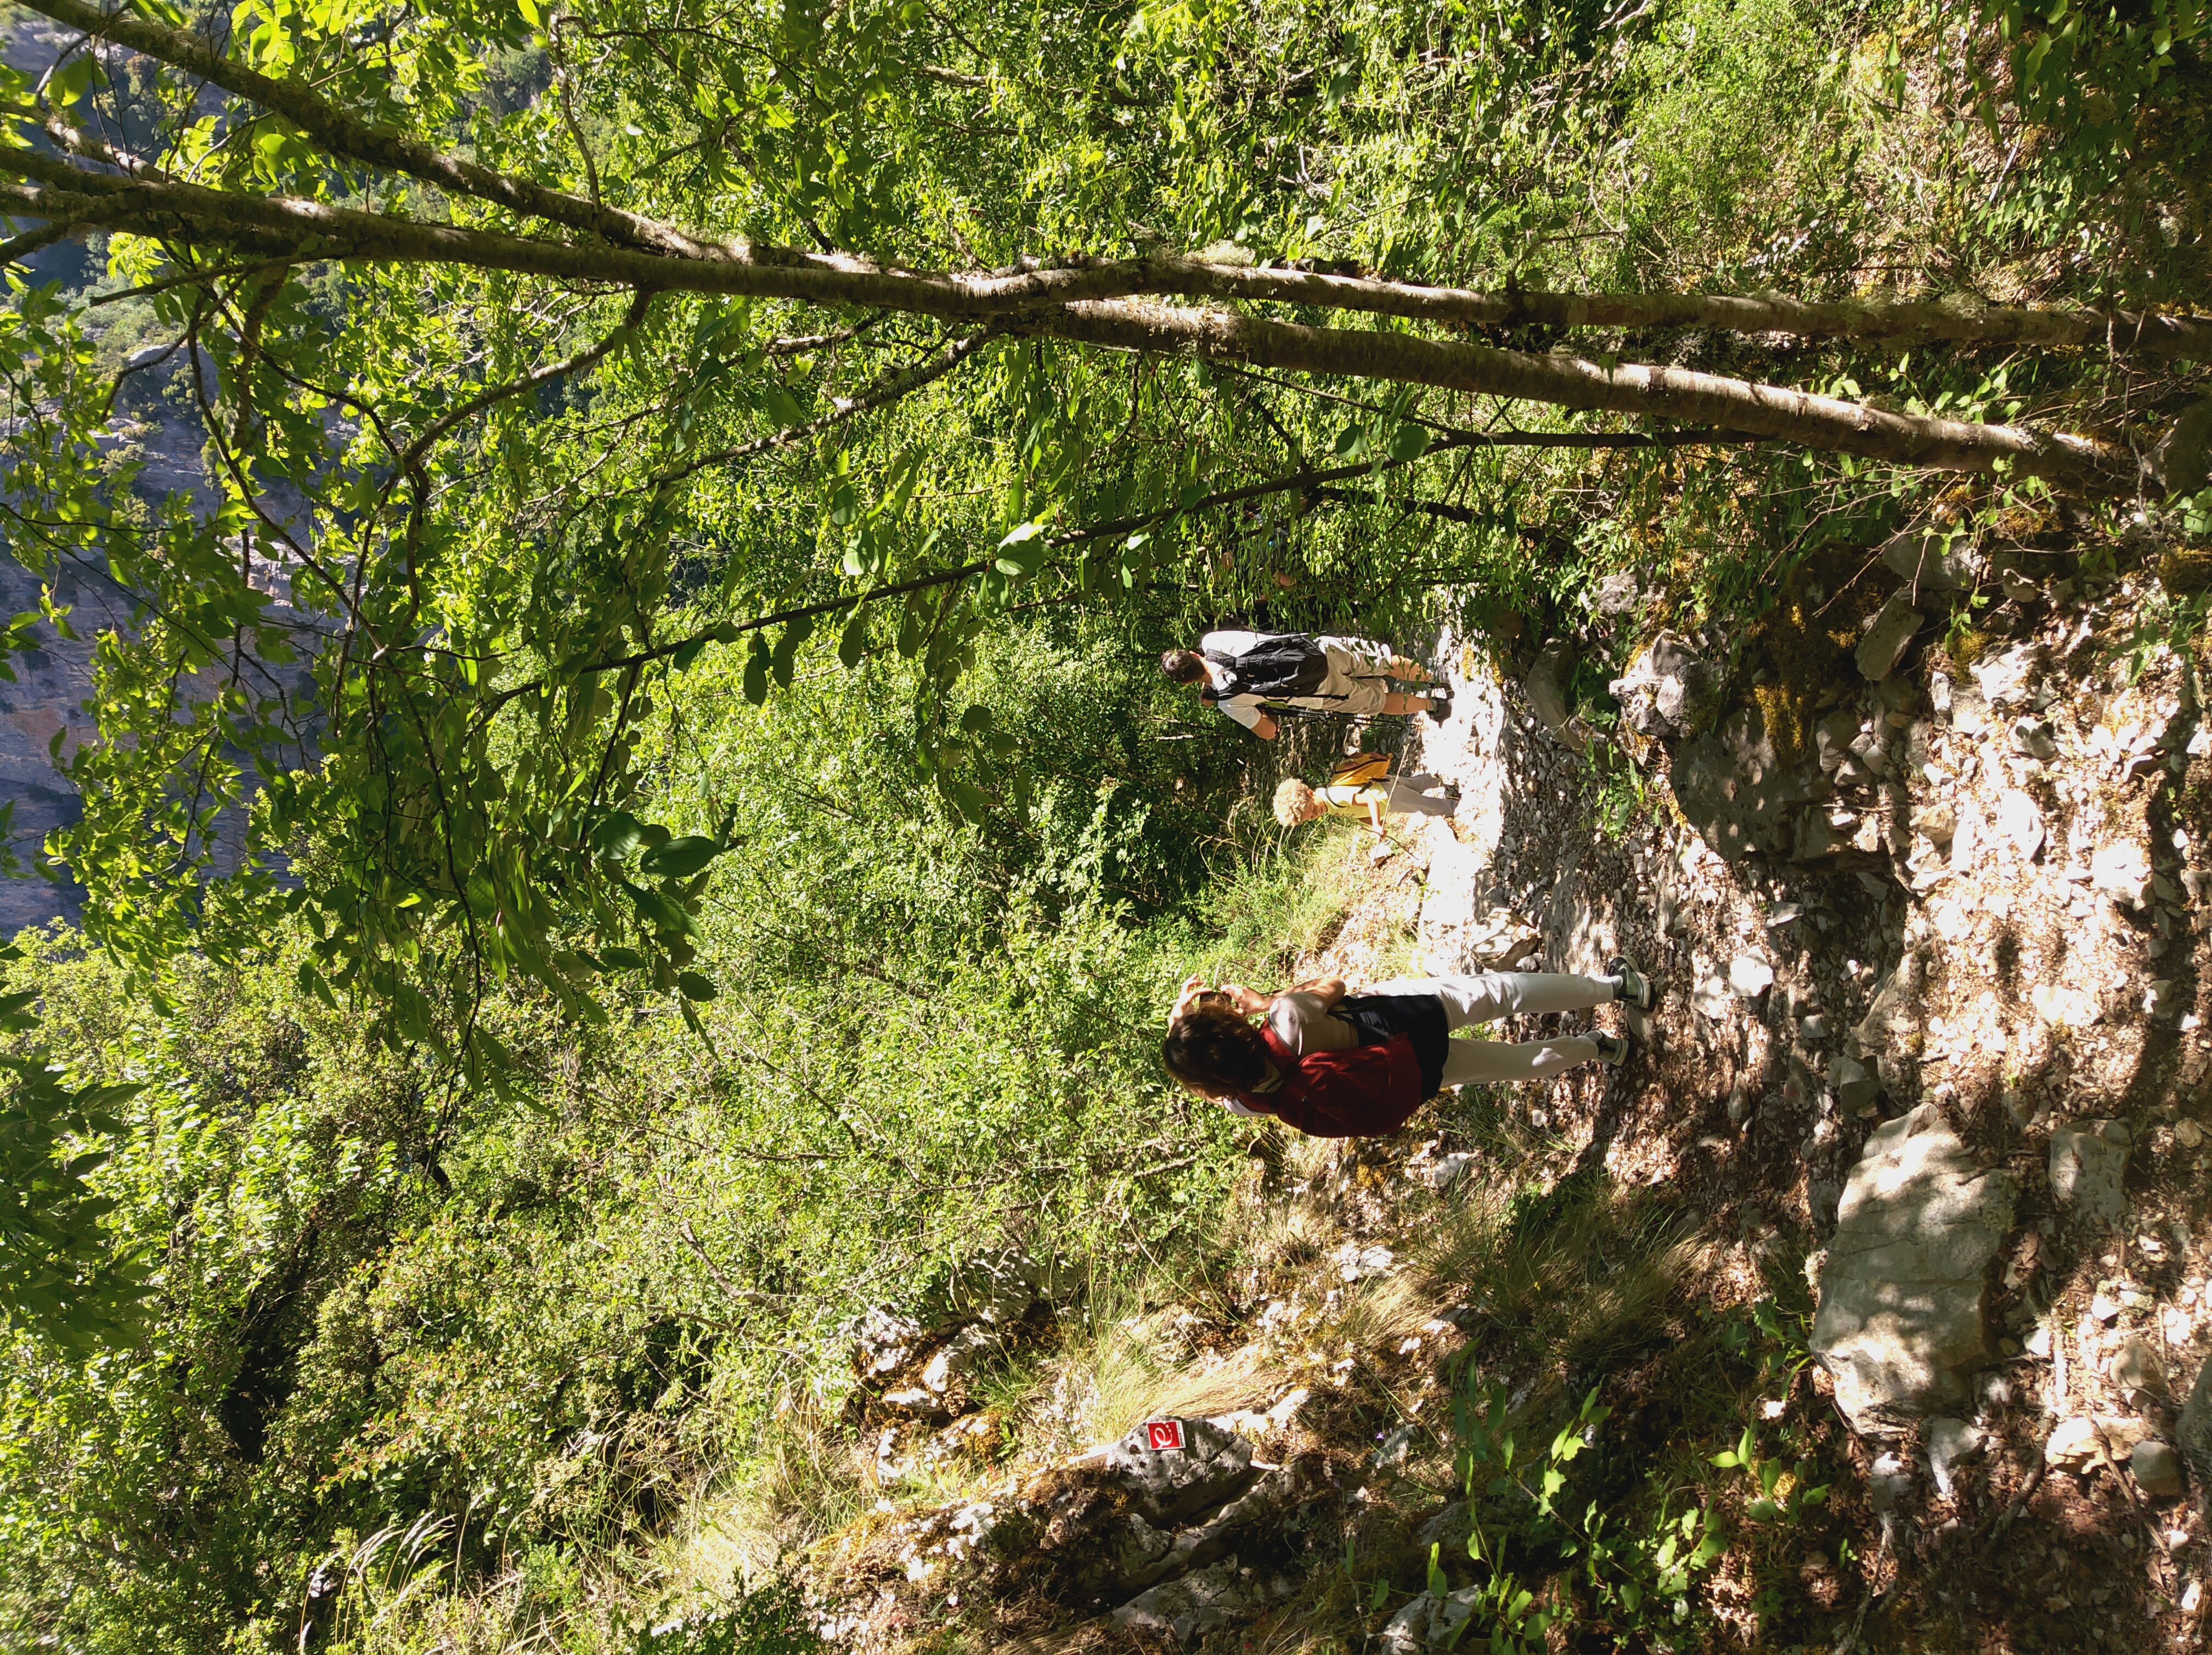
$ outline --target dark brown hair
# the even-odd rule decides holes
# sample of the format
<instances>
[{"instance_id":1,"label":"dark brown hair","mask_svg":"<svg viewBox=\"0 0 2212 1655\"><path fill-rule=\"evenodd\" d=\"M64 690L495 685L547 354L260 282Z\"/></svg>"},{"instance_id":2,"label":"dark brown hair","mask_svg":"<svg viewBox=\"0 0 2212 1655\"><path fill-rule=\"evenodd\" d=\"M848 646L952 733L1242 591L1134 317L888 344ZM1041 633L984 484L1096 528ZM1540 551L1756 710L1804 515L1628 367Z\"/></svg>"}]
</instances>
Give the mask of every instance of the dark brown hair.
<instances>
[{"instance_id":1,"label":"dark brown hair","mask_svg":"<svg viewBox=\"0 0 2212 1655\"><path fill-rule=\"evenodd\" d=\"M1192 651L1177 648L1165 651L1161 657L1162 671L1171 679L1185 685L1199 683L1206 677L1200 658Z\"/></svg>"},{"instance_id":2,"label":"dark brown hair","mask_svg":"<svg viewBox=\"0 0 2212 1655\"><path fill-rule=\"evenodd\" d=\"M1272 1065L1271 1053L1261 1033L1229 1004L1200 1001L1171 1023L1162 1049L1162 1061L1169 1074L1179 1083L1212 1097L1252 1091L1267 1079Z\"/></svg>"}]
</instances>

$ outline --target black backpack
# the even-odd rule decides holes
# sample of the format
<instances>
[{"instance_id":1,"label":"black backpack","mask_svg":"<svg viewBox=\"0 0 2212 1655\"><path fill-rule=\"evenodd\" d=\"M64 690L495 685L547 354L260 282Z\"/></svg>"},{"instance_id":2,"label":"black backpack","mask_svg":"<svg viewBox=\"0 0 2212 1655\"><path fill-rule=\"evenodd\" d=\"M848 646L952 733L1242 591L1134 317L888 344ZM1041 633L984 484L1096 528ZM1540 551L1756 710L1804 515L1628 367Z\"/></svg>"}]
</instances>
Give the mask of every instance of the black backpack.
<instances>
[{"instance_id":1,"label":"black backpack","mask_svg":"<svg viewBox=\"0 0 2212 1655\"><path fill-rule=\"evenodd\" d=\"M1295 634L1265 635L1241 657L1206 651L1206 659L1224 673L1227 682L1214 688L1214 699L1247 695L1271 697L1312 697L1328 674L1328 662L1324 651L1310 636Z\"/></svg>"}]
</instances>

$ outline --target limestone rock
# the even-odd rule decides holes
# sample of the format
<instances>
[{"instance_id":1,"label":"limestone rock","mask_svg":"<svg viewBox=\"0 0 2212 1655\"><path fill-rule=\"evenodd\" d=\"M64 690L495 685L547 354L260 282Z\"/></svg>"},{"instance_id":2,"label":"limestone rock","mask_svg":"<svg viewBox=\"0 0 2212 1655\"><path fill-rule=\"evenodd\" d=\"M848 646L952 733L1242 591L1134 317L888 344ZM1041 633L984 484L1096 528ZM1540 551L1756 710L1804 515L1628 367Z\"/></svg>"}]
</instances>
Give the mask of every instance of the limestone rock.
<instances>
[{"instance_id":1,"label":"limestone rock","mask_svg":"<svg viewBox=\"0 0 2212 1655\"><path fill-rule=\"evenodd\" d=\"M1917 1051L1921 1033L1920 1016L1926 985L1926 970L1918 952L1905 952L1881 981L1864 1015L1852 1031L1852 1040L1862 1056L1907 1056Z\"/></svg>"},{"instance_id":2,"label":"limestone rock","mask_svg":"<svg viewBox=\"0 0 2212 1655\"><path fill-rule=\"evenodd\" d=\"M1880 1433L1964 1398L1966 1378L1992 1359L1984 1317L1984 1270L2011 1225L2016 1191L2006 1172L1978 1165L1933 1105L1925 1104L1872 1133L1839 1201L1838 1228L1828 1245L1811 1347L1835 1378L1837 1404L1857 1430Z\"/></svg>"},{"instance_id":3,"label":"limestone rock","mask_svg":"<svg viewBox=\"0 0 2212 1655\"><path fill-rule=\"evenodd\" d=\"M1114 1611L1110 1619L1124 1631L1190 1644L1288 1594L1289 1583L1279 1577L1259 1577L1253 1570L1239 1568L1234 1560L1225 1560L1179 1579L1149 1588Z\"/></svg>"},{"instance_id":4,"label":"limestone rock","mask_svg":"<svg viewBox=\"0 0 2212 1655\"><path fill-rule=\"evenodd\" d=\"M1984 700L1992 708L2002 709L2024 705L2033 697L2035 687L2049 661L2049 651L2044 644L2033 642L2020 645L1992 660L1978 662L1971 669Z\"/></svg>"},{"instance_id":5,"label":"limestone rock","mask_svg":"<svg viewBox=\"0 0 2212 1655\"><path fill-rule=\"evenodd\" d=\"M2200 1492L2212 1488L2212 1359L2209 1359L2201 1368L2183 1409L2176 1433L2177 1445L2197 1481Z\"/></svg>"},{"instance_id":6,"label":"limestone rock","mask_svg":"<svg viewBox=\"0 0 2212 1655\"><path fill-rule=\"evenodd\" d=\"M2130 1458L2130 1471L2143 1492L2154 1497L2172 1497L2184 1493L2184 1482L2180 1461L2171 1445L2152 1438L2136 1444Z\"/></svg>"},{"instance_id":7,"label":"limestone rock","mask_svg":"<svg viewBox=\"0 0 2212 1655\"><path fill-rule=\"evenodd\" d=\"M1634 613L1641 608L1644 597L1633 571L1622 570L1607 576L1599 583L1595 598L1595 607L1599 614L1612 617Z\"/></svg>"},{"instance_id":8,"label":"limestone rock","mask_svg":"<svg viewBox=\"0 0 2212 1655\"><path fill-rule=\"evenodd\" d=\"M1835 1092L1839 1106L1854 1112L1875 1100L1882 1088L1879 1076L1857 1060L1841 1053L1832 1060L1827 1071L1828 1086Z\"/></svg>"},{"instance_id":9,"label":"limestone rock","mask_svg":"<svg viewBox=\"0 0 2212 1655\"><path fill-rule=\"evenodd\" d=\"M2148 1435L2148 1428L2142 1421L2122 1416L2103 1415L2079 1415L2062 1421L2053 1429L2045 1445L2045 1462L2057 1469L2083 1469L2108 1459L2115 1463L2130 1458L2136 1445Z\"/></svg>"},{"instance_id":10,"label":"limestone rock","mask_svg":"<svg viewBox=\"0 0 2212 1655\"><path fill-rule=\"evenodd\" d=\"M1798 842L1797 813L1814 798L1820 775L1810 764L1783 764L1766 729L1760 709L1754 703L1731 713L1711 732L1685 742L1676 752L1669 779L1683 815L1712 851L1732 862L1752 854L1782 858L1795 854Z\"/></svg>"},{"instance_id":11,"label":"limestone rock","mask_svg":"<svg viewBox=\"0 0 2212 1655\"><path fill-rule=\"evenodd\" d=\"M1868 678L1878 682L1886 679L1898 668L1925 618L1900 594L1893 594L1869 627L1856 651L1855 660L1860 672Z\"/></svg>"},{"instance_id":12,"label":"limestone rock","mask_svg":"<svg viewBox=\"0 0 2212 1655\"><path fill-rule=\"evenodd\" d=\"M2163 1377L2158 1360L2148 1341L2138 1334L2129 1334L2122 1339L2119 1349L2113 1355L2108 1374L2114 1386L2130 1398L2154 1394L2163 1390Z\"/></svg>"},{"instance_id":13,"label":"limestone rock","mask_svg":"<svg viewBox=\"0 0 2212 1655\"><path fill-rule=\"evenodd\" d=\"M1928 1421L1925 1438L1931 1474L1940 1494L1949 1499L1954 1491L1952 1473L1958 1463L1978 1451L1984 1440L1983 1431L1958 1419L1942 1417Z\"/></svg>"},{"instance_id":14,"label":"limestone rock","mask_svg":"<svg viewBox=\"0 0 2212 1655\"><path fill-rule=\"evenodd\" d=\"M1463 1499L1451 1502L1422 1524L1416 1536L1417 1545L1424 1551L1432 1546L1442 1546L1447 1552L1457 1553L1462 1550L1472 1530L1468 1502Z\"/></svg>"},{"instance_id":15,"label":"limestone rock","mask_svg":"<svg viewBox=\"0 0 2212 1655\"><path fill-rule=\"evenodd\" d=\"M2149 898L2154 873L2148 853L2140 843L2123 839L2101 846L2094 854L2090 866L2090 880L2095 889L2133 908L2142 908Z\"/></svg>"},{"instance_id":16,"label":"limestone rock","mask_svg":"<svg viewBox=\"0 0 2212 1655\"><path fill-rule=\"evenodd\" d=\"M1609 691L1621 706L1624 722L1642 735L1656 739L1672 739L1691 734L1711 719L1719 690L1719 675L1674 633L1662 630L1630 666L1626 675L1609 683Z\"/></svg>"},{"instance_id":17,"label":"limestone rock","mask_svg":"<svg viewBox=\"0 0 2212 1655\"><path fill-rule=\"evenodd\" d=\"M1463 1628L1472 1617L1480 1589L1468 1586L1442 1598L1429 1591L1423 1591L1395 1614L1376 1640L1384 1655L1417 1655L1417 1652L1448 1650L1461 1644Z\"/></svg>"},{"instance_id":18,"label":"limestone rock","mask_svg":"<svg viewBox=\"0 0 2212 1655\"><path fill-rule=\"evenodd\" d=\"M1427 1648L1431 1630L1439 1601L1433 1595L1424 1591L1395 1613L1377 1639L1378 1647L1388 1655L1418 1655Z\"/></svg>"},{"instance_id":19,"label":"limestone rock","mask_svg":"<svg viewBox=\"0 0 2212 1655\"><path fill-rule=\"evenodd\" d=\"M1571 647L1563 640L1554 638L1545 644L1520 687L1540 722L1577 753L1587 749L1587 739L1574 720L1565 691L1576 664Z\"/></svg>"},{"instance_id":20,"label":"limestone rock","mask_svg":"<svg viewBox=\"0 0 2212 1655\"><path fill-rule=\"evenodd\" d=\"M2033 797L2020 789L2007 789L1998 800L1997 829L2022 861L2033 861L2041 849L2047 836L2042 810Z\"/></svg>"},{"instance_id":21,"label":"limestone rock","mask_svg":"<svg viewBox=\"0 0 2212 1655\"><path fill-rule=\"evenodd\" d=\"M1149 1447L1142 1425L1109 1449L1104 1457L1107 1469L1138 1512L1153 1525L1171 1525L1203 1510L1224 1505L1248 1488L1259 1474L1252 1467L1250 1445L1242 1436L1203 1419L1182 1420L1186 1443L1184 1449L1157 1451Z\"/></svg>"},{"instance_id":22,"label":"limestone rock","mask_svg":"<svg viewBox=\"0 0 2212 1655\"><path fill-rule=\"evenodd\" d=\"M912 1318L880 1308L871 1311L862 1318L854 1337L854 1361L857 1371L865 1378L887 1377L904 1366L927 1337L927 1330Z\"/></svg>"},{"instance_id":23,"label":"limestone rock","mask_svg":"<svg viewBox=\"0 0 2212 1655\"><path fill-rule=\"evenodd\" d=\"M1720 1021L1730 1015L1734 1008L1726 978L1718 973L1711 973L1699 979L1693 988L1692 1000L1692 1007L1709 1020Z\"/></svg>"},{"instance_id":24,"label":"limestone rock","mask_svg":"<svg viewBox=\"0 0 2212 1655\"><path fill-rule=\"evenodd\" d=\"M2116 1121L2093 1121L2076 1127L2059 1127L2051 1133L2048 1153L2048 1173L2056 1204L2081 1224L2095 1230L2106 1230L2119 1225L2124 1212L2123 1179L2131 1140L2129 1127Z\"/></svg>"},{"instance_id":25,"label":"limestone rock","mask_svg":"<svg viewBox=\"0 0 2212 1655\"><path fill-rule=\"evenodd\" d=\"M1977 584L1975 570L1966 556L1946 550L1943 537L1908 531L1892 537L1881 549L1881 560L1893 572L1918 590L1944 592L1968 590Z\"/></svg>"},{"instance_id":26,"label":"limestone rock","mask_svg":"<svg viewBox=\"0 0 2212 1655\"><path fill-rule=\"evenodd\" d=\"M1736 955L1731 961L1729 970L1729 983L1732 993L1740 999L1755 1000L1772 985L1775 975L1773 965L1761 956L1747 952Z\"/></svg>"}]
</instances>

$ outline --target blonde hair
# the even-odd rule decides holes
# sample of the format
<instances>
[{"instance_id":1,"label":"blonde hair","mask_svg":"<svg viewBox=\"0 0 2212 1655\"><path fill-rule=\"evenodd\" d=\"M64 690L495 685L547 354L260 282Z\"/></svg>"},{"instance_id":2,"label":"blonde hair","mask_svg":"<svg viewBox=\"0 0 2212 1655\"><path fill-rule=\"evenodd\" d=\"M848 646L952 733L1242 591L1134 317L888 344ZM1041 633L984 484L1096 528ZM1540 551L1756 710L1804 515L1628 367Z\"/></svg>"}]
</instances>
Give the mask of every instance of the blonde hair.
<instances>
[{"instance_id":1,"label":"blonde hair","mask_svg":"<svg viewBox=\"0 0 2212 1655\"><path fill-rule=\"evenodd\" d=\"M1279 823L1286 827L1297 825L1304 820L1316 797L1315 790L1304 781L1296 778L1288 778L1280 782L1273 795L1273 813Z\"/></svg>"}]
</instances>

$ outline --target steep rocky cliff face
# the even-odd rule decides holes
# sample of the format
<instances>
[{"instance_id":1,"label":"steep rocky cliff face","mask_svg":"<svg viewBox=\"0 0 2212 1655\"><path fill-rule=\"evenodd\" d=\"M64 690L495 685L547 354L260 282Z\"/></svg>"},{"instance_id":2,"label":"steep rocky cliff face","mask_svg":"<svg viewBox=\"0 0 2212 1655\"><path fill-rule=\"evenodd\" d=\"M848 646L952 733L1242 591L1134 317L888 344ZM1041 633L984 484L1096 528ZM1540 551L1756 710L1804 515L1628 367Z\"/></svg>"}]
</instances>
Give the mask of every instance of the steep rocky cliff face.
<instances>
[{"instance_id":1,"label":"steep rocky cliff face","mask_svg":"<svg viewBox=\"0 0 2212 1655\"><path fill-rule=\"evenodd\" d=\"M14 849L18 859L30 866L47 832L74 821L79 810L74 790L53 766L54 740L60 734L64 751L89 733L90 719L81 709L91 689L92 647L88 640L63 641L42 628L43 647L13 659L14 683L0 681L0 801L14 801ZM35 877L0 881L0 936L58 917L75 920L82 892L73 885ZM13 561L0 557L0 614L13 615L38 607L40 582ZM88 616L97 605L72 588L61 598Z\"/></svg>"}]
</instances>

